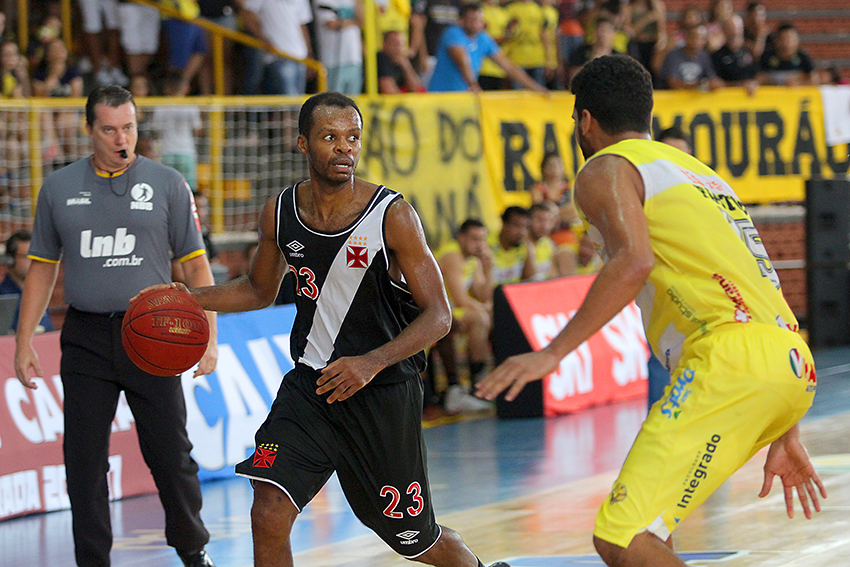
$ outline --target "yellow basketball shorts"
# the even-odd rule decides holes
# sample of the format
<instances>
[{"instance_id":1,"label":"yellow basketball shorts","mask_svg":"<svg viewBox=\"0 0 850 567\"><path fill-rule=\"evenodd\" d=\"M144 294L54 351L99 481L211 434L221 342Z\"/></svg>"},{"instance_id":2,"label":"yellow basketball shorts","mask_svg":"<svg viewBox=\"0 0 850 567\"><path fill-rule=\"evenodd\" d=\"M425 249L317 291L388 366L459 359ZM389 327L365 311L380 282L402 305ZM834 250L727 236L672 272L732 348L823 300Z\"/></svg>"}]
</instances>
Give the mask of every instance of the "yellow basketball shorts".
<instances>
[{"instance_id":1,"label":"yellow basketball shorts","mask_svg":"<svg viewBox=\"0 0 850 567\"><path fill-rule=\"evenodd\" d=\"M661 399L653 405L631 449L609 496L599 510L594 535L618 546L627 547L635 535L647 530L666 541L676 526L758 451L778 438L802 417L811 405L816 391L816 377L811 353L799 335L782 328L755 323L727 325L696 341L686 350Z\"/></svg>"}]
</instances>

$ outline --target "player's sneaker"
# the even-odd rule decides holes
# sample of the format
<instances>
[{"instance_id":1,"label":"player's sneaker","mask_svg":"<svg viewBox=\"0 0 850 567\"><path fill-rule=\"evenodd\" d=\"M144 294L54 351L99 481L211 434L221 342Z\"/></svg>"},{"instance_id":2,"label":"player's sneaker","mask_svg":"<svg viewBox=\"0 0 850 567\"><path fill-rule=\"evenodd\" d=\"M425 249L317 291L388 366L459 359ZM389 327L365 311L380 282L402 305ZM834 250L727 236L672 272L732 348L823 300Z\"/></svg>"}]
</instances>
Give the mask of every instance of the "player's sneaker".
<instances>
[{"instance_id":1,"label":"player's sneaker","mask_svg":"<svg viewBox=\"0 0 850 567\"><path fill-rule=\"evenodd\" d=\"M199 551L182 554L178 553L185 567L216 567L212 560L203 548Z\"/></svg>"},{"instance_id":2,"label":"player's sneaker","mask_svg":"<svg viewBox=\"0 0 850 567\"><path fill-rule=\"evenodd\" d=\"M500 561L490 565L490 567L511 567L508 563Z\"/></svg>"},{"instance_id":3,"label":"player's sneaker","mask_svg":"<svg viewBox=\"0 0 850 567\"><path fill-rule=\"evenodd\" d=\"M481 412L493 409L493 404L470 395L463 386L456 384L449 387L445 396L444 408L446 412L453 414L471 412Z\"/></svg>"}]
</instances>

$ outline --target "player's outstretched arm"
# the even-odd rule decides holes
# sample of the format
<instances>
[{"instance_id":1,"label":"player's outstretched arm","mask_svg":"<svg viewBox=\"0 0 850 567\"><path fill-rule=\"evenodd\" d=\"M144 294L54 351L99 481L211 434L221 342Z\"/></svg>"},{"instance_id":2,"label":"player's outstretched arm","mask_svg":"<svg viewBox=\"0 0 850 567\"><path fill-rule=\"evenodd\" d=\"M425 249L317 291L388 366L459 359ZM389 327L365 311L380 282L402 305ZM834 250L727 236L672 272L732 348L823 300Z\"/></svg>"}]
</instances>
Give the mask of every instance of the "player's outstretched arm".
<instances>
[{"instance_id":1,"label":"player's outstretched arm","mask_svg":"<svg viewBox=\"0 0 850 567\"><path fill-rule=\"evenodd\" d=\"M763 498L767 496L771 489L774 476L779 476L782 481L788 518L794 518L794 490L796 490L806 518L811 519L813 515L811 507L817 512L821 510L818 494L824 498L828 497L825 488L810 459L808 453L799 438L799 425L795 424L792 428L771 444L764 467L764 481L759 497Z\"/></svg>"},{"instance_id":2,"label":"player's outstretched arm","mask_svg":"<svg viewBox=\"0 0 850 567\"><path fill-rule=\"evenodd\" d=\"M219 285L195 288L188 290L206 311L229 312L240 312L260 309L271 305L276 297L287 267L287 263L276 242L275 220L275 210L276 196L268 199L260 215L258 233L259 241L258 248L247 275ZM170 284L161 284L147 287L141 292L166 287L173 287L178 289L187 290L186 286L178 282Z\"/></svg>"},{"instance_id":3,"label":"player's outstretched arm","mask_svg":"<svg viewBox=\"0 0 850 567\"><path fill-rule=\"evenodd\" d=\"M593 159L581 171L575 184L575 198L589 220L601 233L609 258L597 276L584 301L574 316L552 342L542 350L511 357L478 384L476 394L484 399L493 400L501 392L507 389L506 400L513 400L526 383L539 379L555 370L561 360L595 333L637 296L653 267L654 257L643 207L643 185L637 170L626 160L618 156L608 155Z\"/></svg>"},{"instance_id":4,"label":"player's outstretched arm","mask_svg":"<svg viewBox=\"0 0 850 567\"><path fill-rule=\"evenodd\" d=\"M385 227L387 244L390 251L393 265L397 265L406 282L414 300L421 312L398 336L380 347L361 356L339 358L326 367L318 381L318 395L333 391L326 401L330 403L347 399L364 386L382 370L421 351L447 334L451 325L451 313L440 270L426 242L424 232L419 218L411 205L405 201L398 199L388 208Z\"/></svg>"}]
</instances>

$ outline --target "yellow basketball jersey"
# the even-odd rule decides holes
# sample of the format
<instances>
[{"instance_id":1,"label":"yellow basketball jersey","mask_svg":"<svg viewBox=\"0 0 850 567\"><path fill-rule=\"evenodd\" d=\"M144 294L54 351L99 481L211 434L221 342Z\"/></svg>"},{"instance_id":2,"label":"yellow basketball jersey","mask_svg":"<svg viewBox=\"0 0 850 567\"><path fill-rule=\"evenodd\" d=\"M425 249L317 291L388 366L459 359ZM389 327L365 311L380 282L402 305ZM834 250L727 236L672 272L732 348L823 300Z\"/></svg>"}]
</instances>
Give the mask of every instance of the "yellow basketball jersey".
<instances>
[{"instance_id":1,"label":"yellow basketball jersey","mask_svg":"<svg viewBox=\"0 0 850 567\"><path fill-rule=\"evenodd\" d=\"M478 258L473 256L464 259L463 274L462 276L464 289L468 291L472 285L475 273L479 264ZM462 254L460 246L456 240L448 241L438 248L434 255L438 262L446 253L453 253ZM455 300L452 296L451 291L446 287L447 294L452 305L456 304Z\"/></svg>"},{"instance_id":2,"label":"yellow basketball jersey","mask_svg":"<svg viewBox=\"0 0 850 567\"><path fill-rule=\"evenodd\" d=\"M492 280L494 285L513 283L521 282L525 262L528 255L528 249L522 244L516 247L506 250L500 245L498 233L493 233L489 235L488 239L493 255Z\"/></svg>"},{"instance_id":3,"label":"yellow basketball jersey","mask_svg":"<svg viewBox=\"0 0 850 567\"><path fill-rule=\"evenodd\" d=\"M668 369L675 368L683 350L692 342L710 333L720 325L760 322L798 330L797 322L781 293L779 279L749 214L731 187L711 169L693 157L662 143L647 140L629 139L608 147L591 158L607 154L619 155L630 161L640 173L645 189L644 209L656 263L637 301L642 311L647 336L656 353Z\"/></svg>"},{"instance_id":4,"label":"yellow basketball jersey","mask_svg":"<svg viewBox=\"0 0 850 567\"><path fill-rule=\"evenodd\" d=\"M550 237L545 236L537 240L534 244L535 255L534 260L534 267L535 271L532 277L533 280L545 280L549 278L552 271L552 265L556 248L555 244Z\"/></svg>"}]
</instances>

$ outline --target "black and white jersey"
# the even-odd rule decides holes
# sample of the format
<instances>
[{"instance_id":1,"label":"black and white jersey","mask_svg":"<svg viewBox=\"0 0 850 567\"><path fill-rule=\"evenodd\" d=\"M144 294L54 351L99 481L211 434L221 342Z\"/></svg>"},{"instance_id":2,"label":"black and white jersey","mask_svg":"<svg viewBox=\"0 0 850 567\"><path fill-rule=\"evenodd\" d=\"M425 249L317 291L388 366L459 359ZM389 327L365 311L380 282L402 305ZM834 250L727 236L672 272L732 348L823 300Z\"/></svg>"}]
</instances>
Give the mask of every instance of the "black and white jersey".
<instances>
[{"instance_id":1,"label":"black and white jersey","mask_svg":"<svg viewBox=\"0 0 850 567\"><path fill-rule=\"evenodd\" d=\"M362 213L350 226L338 232L328 233L311 228L299 217L296 199L297 185L285 189L279 196L275 212L278 244L295 276L297 312L291 336L291 352L293 360L316 370L341 357L362 355L388 342L398 335L419 312L405 284L392 279L388 271L390 259L385 240L385 217L388 206L402 195L383 186L379 187ZM420 353L383 370L373 379L371 383L389 383L403 381L417 375L424 367L424 353Z\"/></svg>"}]
</instances>

